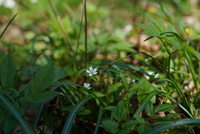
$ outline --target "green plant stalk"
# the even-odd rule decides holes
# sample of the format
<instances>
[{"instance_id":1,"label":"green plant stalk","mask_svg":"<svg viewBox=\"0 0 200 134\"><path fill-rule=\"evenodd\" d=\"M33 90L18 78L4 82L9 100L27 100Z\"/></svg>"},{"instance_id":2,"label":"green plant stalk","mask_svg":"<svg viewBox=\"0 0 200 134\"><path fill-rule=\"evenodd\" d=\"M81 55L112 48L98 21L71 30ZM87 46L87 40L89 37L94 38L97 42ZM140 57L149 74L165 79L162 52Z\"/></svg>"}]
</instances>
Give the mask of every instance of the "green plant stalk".
<instances>
[{"instance_id":1,"label":"green plant stalk","mask_svg":"<svg viewBox=\"0 0 200 134\"><path fill-rule=\"evenodd\" d=\"M85 68L87 66L88 56L88 50L87 37L87 28L88 30L87 23L87 7L86 0L83 1L84 7L84 13L85 27Z\"/></svg>"},{"instance_id":2,"label":"green plant stalk","mask_svg":"<svg viewBox=\"0 0 200 134\"><path fill-rule=\"evenodd\" d=\"M9 22L6 26L3 31L0 35L0 39L1 39L3 35L9 26L13 21L14 20L18 13L16 13Z\"/></svg>"},{"instance_id":3,"label":"green plant stalk","mask_svg":"<svg viewBox=\"0 0 200 134\"><path fill-rule=\"evenodd\" d=\"M186 109L190 109L189 103L187 99L182 91L178 86L176 83L176 82L170 75L170 79L163 79L161 80L165 80L171 83L175 88L180 98L182 103L183 103L183 105Z\"/></svg>"},{"instance_id":4,"label":"green plant stalk","mask_svg":"<svg viewBox=\"0 0 200 134\"><path fill-rule=\"evenodd\" d=\"M12 114L16 119L23 130L25 134L33 134L33 131L30 129L28 125L18 112L12 105L9 101L10 100L8 100L2 95L0 95L0 99L7 108L7 109L11 114L12 112Z\"/></svg>"},{"instance_id":5,"label":"green plant stalk","mask_svg":"<svg viewBox=\"0 0 200 134\"><path fill-rule=\"evenodd\" d=\"M177 121L174 121L168 122L164 124L154 128L148 131L141 133L144 134L155 134L160 132L166 129L167 129L179 126L188 125L200 125L200 120L198 119L181 119Z\"/></svg>"},{"instance_id":6,"label":"green plant stalk","mask_svg":"<svg viewBox=\"0 0 200 134\"><path fill-rule=\"evenodd\" d=\"M171 55L170 51L165 43L160 39L164 45L166 50L168 54L168 64L167 73L168 71L167 75L170 75L170 71L171 65L170 66Z\"/></svg>"},{"instance_id":7,"label":"green plant stalk","mask_svg":"<svg viewBox=\"0 0 200 134\"><path fill-rule=\"evenodd\" d=\"M193 80L196 90L199 91L198 88L198 83L196 77L196 75L193 64L190 57L186 51L184 51L184 54L188 62L188 64L190 71L192 75Z\"/></svg>"},{"instance_id":8,"label":"green plant stalk","mask_svg":"<svg viewBox=\"0 0 200 134\"><path fill-rule=\"evenodd\" d=\"M181 109L187 113L190 118L194 118L194 116L182 105L170 96L167 94L163 92L161 92L162 94L163 95L170 99L171 100L178 105Z\"/></svg>"},{"instance_id":9,"label":"green plant stalk","mask_svg":"<svg viewBox=\"0 0 200 134\"><path fill-rule=\"evenodd\" d=\"M70 134L74 119L76 118L76 116L81 109L85 104L87 102L91 99L93 98L87 98L85 99L84 99L79 102L74 106L72 110L69 114L67 119L62 130L62 133L60 134Z\"/></svg>"}]
</instances>

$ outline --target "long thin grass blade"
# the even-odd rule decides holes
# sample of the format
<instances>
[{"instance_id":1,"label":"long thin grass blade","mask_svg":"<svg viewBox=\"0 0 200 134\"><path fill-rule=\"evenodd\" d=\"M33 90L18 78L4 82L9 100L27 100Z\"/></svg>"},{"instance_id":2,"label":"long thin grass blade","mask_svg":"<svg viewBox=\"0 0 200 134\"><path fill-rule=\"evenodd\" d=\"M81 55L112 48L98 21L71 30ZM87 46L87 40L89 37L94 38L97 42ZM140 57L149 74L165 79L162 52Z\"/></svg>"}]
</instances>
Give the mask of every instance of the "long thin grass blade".
<instances>
[{"instance_id":1,"label":"long thin grass blade","mask_svg":"<svg viewBox=\"0 0 200 134\"><path fill-rule=\"evenodd\" d=\"M99 127L100 125L103 113L103 111L101 107L100 107L99 111L96 125L95 129L94 134L98 134Z\"/></svg>"},{"instance_id":2,"label":"long thin grass blade","mask_svg":"<svg viewBox=\"0 0 200 134\"><path fill-rule=\"evenodd\" d=\"M0 35L0 39L1 39L3 35L9 26L17 15L19 13L16 13L9 22L6 26L2 33Z\"/></svg>"},{"instance_id":3,"label":"long thin grass blade","mask_svg":"<svg viewBox=\"0 0 200 134\"><path fill-rule=\"evenodd\" d=\"M16 119L23 130L25 134L33 134L33 133L27 124L22 117L18 112L11 104L9 101L10 100L8 100L2 95L0 95L0 99L7 108L7 109Z\"/></svg>"},{"instance_id":4,"label":"long thin grass blade","mask_svg":"<svg viewBox=\"0 0 200 134\"><path fill-rule=\"evenodd\" d=\"M159 126L148 131L141 133L144 134L155 134L160 132L166 129L167 129L179 126L186 125L200 125L200 120L198 119L180 119L182 120L168 122L165 124Z\"/></svg>"},{"instance_id":5,"label":"long thin grass blade","mask_svg":"<svg viewBox=\"0 0 200 134\"><path fill-rule=\"evenodd\" d=\"M62 133L60 134L70 134L71 129L73 124L73 122L76 117L76 116L80 110L84 105L85 103L91 99L93 98L87 98L85 99L84 99L79 102L74 106L72 110L69 114L64 126L62 130Z\"/></svg>"},{"instance_id":6,"label":"long thin grass blade","mask_svg":"<svg viewBox=\"0 0 200 134\"><path fill-rule=\"evenodd\" d=\"M153 92L152 92L145 97L141 103L140 107L138 108L133 117L137 116L141 113L139 112L143 112L142 111L150 100L156 93L154 90Z\"/></svg>"}]
</instances>

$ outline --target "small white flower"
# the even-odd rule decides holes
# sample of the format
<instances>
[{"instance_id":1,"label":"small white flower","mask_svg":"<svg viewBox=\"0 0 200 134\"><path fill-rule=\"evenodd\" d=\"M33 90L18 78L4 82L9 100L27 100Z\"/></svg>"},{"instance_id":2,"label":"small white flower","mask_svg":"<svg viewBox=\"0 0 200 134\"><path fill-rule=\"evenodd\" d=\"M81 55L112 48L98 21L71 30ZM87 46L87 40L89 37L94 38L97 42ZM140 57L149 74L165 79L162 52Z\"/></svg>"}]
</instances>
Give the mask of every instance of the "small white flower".
<instances>
[{"instance_id":1,"label":"small white flower","mask_svg":"<svg viewBox=\"0 0 200 134\"><path fill-rule=\"evenodd\" d=\"M84 87L88 89L91 89L90 84L91 83L84 83Z\"/></svg>"},{"instance_id":2,"label":"small white flower","mask_svg":"<svg viewBox=\"0 0 200 134\"><path fill-rule=\"evenodd\" d=\"M134 79L132 79L132 82L135 83L137 81Z\"/></svg>"},{"instance_id":3,"label":"small white flower","mask_svg":"<svg viewBox=\"0 0 200 134\"><path fill-rule=\"evenodd\" d=\"M89 67L89 70L86 70L86 71L89 75L90 76L96 75L97 73L97 68Z\"/></svg>"}]
</instances>

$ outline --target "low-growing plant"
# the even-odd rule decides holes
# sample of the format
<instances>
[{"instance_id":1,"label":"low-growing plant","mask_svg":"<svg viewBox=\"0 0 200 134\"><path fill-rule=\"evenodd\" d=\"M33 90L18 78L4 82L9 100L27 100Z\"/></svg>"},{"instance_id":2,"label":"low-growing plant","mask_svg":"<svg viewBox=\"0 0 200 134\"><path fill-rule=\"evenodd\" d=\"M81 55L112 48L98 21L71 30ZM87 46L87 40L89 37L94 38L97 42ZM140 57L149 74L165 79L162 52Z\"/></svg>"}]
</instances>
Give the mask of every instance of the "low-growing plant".
<instances>
[{"instance_id":1,"label":"low-growing plant","mask_svg":"<svg viewBox=\"0 0 200 134\"><path fill-rule=\"evenodd\" d=\"M136 25L144 29L143 33L149 36L145 41L155 38L161 42L160 48L162 52L162 56L155 56L145 52L140 52L133 50L131 44L127 42L117 34L110 35L103 32L96 35L88 36L88 28L87 11L93 15L91 19L95 19L95 13L105 16L108 12L101 14L104 10L94 10L95 6L91 4L89 6L90 10L86 10L87 2L86 0L83 3L84 20L80 21L81 25L79 31L75 28L69 32L64 29L70 26L70 19L67 17L61 21L52 2L48 0L53 14L51 18L55 17L51 24L53 28L51 32L58 28L59 33L56 37L47 33L43 35L51 40L46 42L55 44L49 48L53 48L52 54L48 56L45 52L48 48L36 48L35 43L39 42L37 34L32 40L31 59L30 65L16 67L16 63L12 56L12 52L0 55L0 113L1 133L14 133L18 131L29 134L34 133L60 133L64 134L75 133L117 133L122 134L137 133L141 134L166 133L178 133L182 132L187 133L200 131L199 111L199 97L200 93L199 88L200 76L200 53L193 48L192 44L187 37L188 32L183 32L181 27L174 27L170 12L160 5L161 11L166 18L163 20L158 20L153 17L149 17L151 24L143 24L137 23ZM16 16L16 14L4 29L0 36L0 40L5 32ZM185 85L194 84L189 88L195 90L188 93ZM84 22L84 37L80 37L82 24ZM136 56L138 61L138 65L130 63ZM78 37L76 46L72 45ZM70 6L66 9L72 13ZM105 57L98 59L97 57L102 55ZM68 23L64 27L63 23ZM112 54L117 53L115 57ZM54 22L58 22L57 26Z\"/></svg>"}]
</instances>

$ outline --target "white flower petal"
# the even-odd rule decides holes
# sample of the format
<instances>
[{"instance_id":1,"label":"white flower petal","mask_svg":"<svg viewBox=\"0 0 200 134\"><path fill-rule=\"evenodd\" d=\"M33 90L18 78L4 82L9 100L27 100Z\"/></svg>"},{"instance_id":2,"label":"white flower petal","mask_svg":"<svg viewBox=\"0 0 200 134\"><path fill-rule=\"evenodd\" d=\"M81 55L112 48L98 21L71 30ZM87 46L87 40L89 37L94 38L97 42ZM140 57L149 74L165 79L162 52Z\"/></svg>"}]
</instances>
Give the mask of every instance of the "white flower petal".
<instances>
[{"instance_id":1,"label":"white flower petal","mask_svg":"<svg viewBox=\"0 0 200 134\"><path fill-rule=\"evenodd\" d=\"M93 71L96 72L97 70L97 68L94 68Z\"/></svg>"},{"instance_id":2,"label":"white flower petal","mask_svg":"<svg viewBox=\"0 0 200 134\"><path fill-rule=\"evenodd\" d=\"M93 67L89 67L89 70L92 71L93 71Z\"/></svg>"},{"instance_id":3,"label":"white flower petal","mask_svg":"<svg viewBox=\"0 0 200 134\"><path fill-rule=\"evenodd\" d=\"M90 73L90 70L86 70L87 73Z\"/></svg>"}]
</instances>

